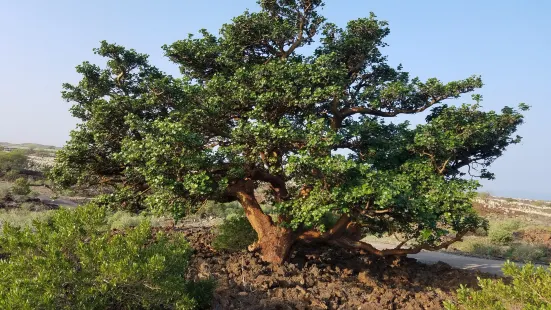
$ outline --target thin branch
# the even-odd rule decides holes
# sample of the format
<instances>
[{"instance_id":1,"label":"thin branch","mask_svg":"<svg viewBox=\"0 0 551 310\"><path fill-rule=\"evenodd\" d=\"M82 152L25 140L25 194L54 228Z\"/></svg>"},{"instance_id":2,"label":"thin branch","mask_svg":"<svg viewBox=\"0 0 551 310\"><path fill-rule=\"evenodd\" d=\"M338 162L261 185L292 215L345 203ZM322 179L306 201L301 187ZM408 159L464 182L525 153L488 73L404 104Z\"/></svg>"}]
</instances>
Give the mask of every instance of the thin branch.
<instances>
[{"instance_id":1,"label":"thin branch","mask_svg":"<svg viewBox=\"0 0 551 310\"><path fill-rule=\"evenodd\" d=\"M428 102L423 106L416 109L396 109L392 111L386 112L369 108L363 107L353 107L342 110L341 114L344 118L356 114L367 114L376 116L387 117L392 117L396 116L400 114L414 114L422 112L437 103L447 98L443 96L441 97L437 97L433 98L430 102Z\"/></svg>"}]
</instances>

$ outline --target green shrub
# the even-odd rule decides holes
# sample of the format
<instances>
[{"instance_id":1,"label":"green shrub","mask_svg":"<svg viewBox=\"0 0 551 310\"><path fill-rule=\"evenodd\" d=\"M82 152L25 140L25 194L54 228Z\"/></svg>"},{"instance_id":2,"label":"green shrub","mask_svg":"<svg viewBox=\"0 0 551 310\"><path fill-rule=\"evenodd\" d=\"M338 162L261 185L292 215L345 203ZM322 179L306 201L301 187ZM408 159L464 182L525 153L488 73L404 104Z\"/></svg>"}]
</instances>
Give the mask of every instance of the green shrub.
<instances>
[{"instance_id":1,"label":"green shrub","mask_svg":"<svg viewBox=\"0 0 551 310\"><path fill-rule=\"evenodd\" d=\"M22 177L17 179L16 179L13 186L12 187L12 192L17 195L27 195L31 192L30 185L27 179Z\"/></svg>"},{"instance_id":2,"label":"green shrub","mask_svg":"<svg viewBox=\"0 0 551 310\"><path fill-rule=\"evenodd\" d=\"M461 251L470 253L474 254L478 256L497 257L501 257L503 253L502 247L491 243L486 240L478 238L474 238L472 239L466 239L462 242L456 245Z\"/></svg>"},{"instance_id":3,"label":"green shrub","mask_svg":"<svg viewBox=\"0 0 551 310\"><path fill-rule=\"evenodd\" d=\"M257 235L246 217L240 216L226 218L224 221L216 230L216 236L213 241L213 247L219 250L223 249L232 250L243 250L247 248L247 246L253 243L257 240Z\"/></svg>"},{"instance_id":4,"label":"green shrub","mask_svg":"<svg viewBox=\"0 0 551 310\"><path fill-rule=\"evenodd\" d=\"M500 229L512 232L516 231L520 229L525 226L525 224L518 220L508 220L504 221L501 221L494 224L493 227L496 229Z\"/></svg>"},{"instance_id":5,"label":"green shrub","mask_svg":"<svg viewBox=\"0 0 551 310\"><path fill-rule=\"evenodd\" d=\"M147 221L141 222L139 226L122 234L113 234L106 230L108 213L105 209L91 206L84 206L71 210L62 209L55 211L51 219L47 221L36 221L31 228L20 229L9 225L4 225L0 242L2 246L0 254L8 257L0 261L0 309L192 309L206 306L213 288L213 281L197 283L187 281L185 277L192 250L181 234L169 235L161 232L155 234Z\"/></svg>"},{"instance_id":6,"label":"green shrub","mask_svg":"<svg viewBox=\"0 0 551 310\"><path fill-rule=\"evenodd\" d=\"M152 227L156 227L161 226L159 218L151 216L147 216L143 214L138 215L127 211L118 211L108 217L108 227L111 229L123 230L134 227L139 226L139 224L145 221L149 221Z\"/></svg>"},{"instance_id":7,"label":"green shrub","mask_svg":"<svg viewBox=\"0 0 551 310\"><path fill-rule=\"evenodd\" d=\"M20 171L20 170L28 167L28 158L25 151L21 150L15 150L10 152L0 151L0 174L5 173L9 171Z\"/></svg>"},{"instance_id":8,"label":"green shrub","mask_svg":"<svg viewBox=\"0 0 551 310\"><path fill-rule=\"evenodd\" d=\"M498 245L507 245L511 244L514 239L513 234L512 232L504 229L490 229L489 234L488 232L488 237L491 242Z\"/></svg>"},{"instance_id":9,"label":"green shrub","mask_svg":"<svg viewBox=\"0 0 551 310\"><path fill-rule=\"evenodd\" d=\"M530 244L518 243L510 246L504 254L505 258L517 261L528 262L535 262L548 261L549 259L550 250L545 245L537 244Z\"/></svg>"},{"instance_id":10,"label":"green shrub","mask_svg":"<svg viewBox=\"0 0 551 310\"><path fill-rule=\"evenodd\" d=\"M479 279L480 290L475 290L467 288L463 285L458 291L458 303L448 302L444 303L445 308L449 310L463 309L468 310L491 309L525 309L529 310L544 309L551 309L551 271L543 267L535 267L534 265L528 264L521 268L508 261L503 268L504 275L512 278L511 284L506 284L500 279L496 280L488 279Z\"/></svg>"},{"instance_id":11,"label":"green shrub","mask_svg":"<svg viewBox=\"0 0 551 310\"><path fill-rule=\"evenodd\" d=\"M234 216L244 216L244 212L242 206L237 202L221 203L217 203L213 201L206 201L198 210L197 214L201 216L212 216L218 218L222 218L222 219Z\"/></svg>"},{"instance_id":12,"label":"green shrub","mask_svg":"<svg viewBox=\"0 0 551 310\"><path fill-rule=\"evenodd\" d=\"M511 244L514 240L513 232L518 230L524 226L520 221L516 220L507 220L509 221L504 221L493 223L491 225L488 233L488 237L491 242L498 245L507 245Z\"/></svg>"}]
</instances>

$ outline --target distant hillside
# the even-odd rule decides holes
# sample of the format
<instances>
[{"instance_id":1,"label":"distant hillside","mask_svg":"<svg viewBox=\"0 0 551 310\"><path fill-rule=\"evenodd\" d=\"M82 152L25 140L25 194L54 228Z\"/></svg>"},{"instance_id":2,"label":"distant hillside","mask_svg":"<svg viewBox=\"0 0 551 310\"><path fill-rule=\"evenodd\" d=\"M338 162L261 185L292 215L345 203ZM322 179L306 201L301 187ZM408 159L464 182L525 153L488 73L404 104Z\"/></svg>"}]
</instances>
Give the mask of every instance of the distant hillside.
<instances>
[{"instance_id":1,"label":"distant hillside","mask_svg":"<svg viewBox=\"0 0 551 310\"><path fill-rule=\"evenodd\" d=\"M23 149L47 150L56 150L61 149L58 147L49 145L45 145L34 143L28 143L16 144L5 142L0 142L0 147L6 148Z\"/></svg>"},{"instance_id":2,"label":"distant hillside","mask_svg":"<svg viewBox=\"0 0 551 310\"><path fill-rule=\"evenodd\" d=\"M480 214L489 214L500 215L508 217L527 216L536 220L551 223L551 201L535 200L530 199L510 198L496 197L488 195L480 195L475 201L475 207Z\"/></svg>"}]
</instances>

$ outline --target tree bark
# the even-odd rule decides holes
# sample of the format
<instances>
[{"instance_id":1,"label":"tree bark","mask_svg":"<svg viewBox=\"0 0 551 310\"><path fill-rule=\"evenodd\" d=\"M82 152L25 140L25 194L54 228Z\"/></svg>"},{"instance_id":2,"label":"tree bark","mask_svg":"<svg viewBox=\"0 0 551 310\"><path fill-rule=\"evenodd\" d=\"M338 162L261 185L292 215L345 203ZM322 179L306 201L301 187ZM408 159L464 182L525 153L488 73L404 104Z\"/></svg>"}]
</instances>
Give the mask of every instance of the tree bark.
<instances>
[{"instance_id":1,"label":"tree bark","mask_svg":"<svg viewBox=\"0 0 551 310\"><path fill-rule=\"evenodd\" d=\"M262 259L267 262L277 264L283 263L287 258L296 239L295 234L289 229L276 225L269 215L265 214L262 210L256 199L252 190L245 187L236 192L237 199L245 210L245 214L258 236L258 241L254 244L248 247L252 251L256 250L260 251Z\"/></svg>"}]
</instances>

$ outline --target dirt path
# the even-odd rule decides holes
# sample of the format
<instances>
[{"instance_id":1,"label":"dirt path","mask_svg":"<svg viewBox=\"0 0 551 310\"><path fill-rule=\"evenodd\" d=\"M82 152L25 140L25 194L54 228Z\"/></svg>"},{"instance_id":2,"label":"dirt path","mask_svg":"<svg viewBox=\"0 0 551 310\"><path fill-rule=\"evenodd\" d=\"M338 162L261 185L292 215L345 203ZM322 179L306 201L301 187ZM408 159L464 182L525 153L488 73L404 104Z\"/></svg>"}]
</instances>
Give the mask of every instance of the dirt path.
<instances>
[{"instance_id":1,"label":"dirt path","mask_svg":"<svg viewBox=\"0 0 551 310\"><path fill-rule=\"evenodd\" d=\"M497 275L503 275L501 269L505 261L501 260L486 259L468 256L463 256L440 252L424 251L413 255L408 255L408 257L414 258L421 262L431 264L436 263L439 261L446 263L453 267L468 270L476 270ZM391 244L377 243L369 242L378 249L385 249L395 247ZM517 265L523 266L525 264L517 263Z\"/></svg>"}]
</instances>

